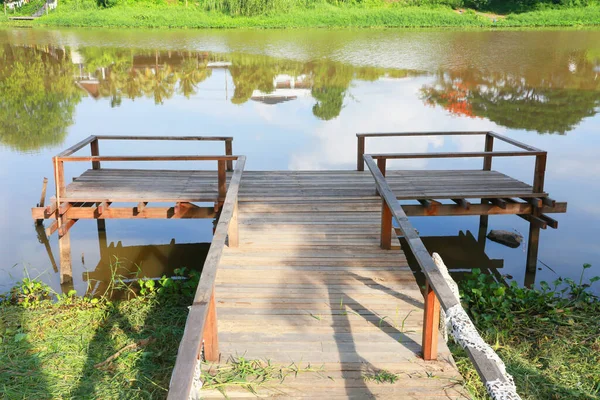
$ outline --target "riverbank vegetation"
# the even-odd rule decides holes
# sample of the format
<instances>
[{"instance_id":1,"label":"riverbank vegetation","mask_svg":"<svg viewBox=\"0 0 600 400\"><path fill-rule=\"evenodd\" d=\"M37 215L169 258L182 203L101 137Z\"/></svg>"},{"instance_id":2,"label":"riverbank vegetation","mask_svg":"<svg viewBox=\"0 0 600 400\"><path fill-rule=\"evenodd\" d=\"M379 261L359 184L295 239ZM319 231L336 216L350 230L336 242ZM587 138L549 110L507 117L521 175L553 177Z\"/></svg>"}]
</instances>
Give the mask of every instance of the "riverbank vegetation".
<instances>
[{"instance_id":1,"label":"riverbank vegetation","mask_svg":"<svg viewBox=\"0 0 600 400\"><path fill-rule=\"evenodd\" d=\"M206 28L288 28L321 27L500 27L600 25L600 3L596 0L512 0L508 1L488 0L240 0L63 0L57 10L37 20L17 23L32 26L38 25L94 27ZM14 15L31 15L30 5L16 10ZM0 20L8 24L6 16Z\"/></svg>"},{"instance_id":2,"label":"riverbank vegetation","mask_svg":"<svg viewBox=\"0 0 600 400\"><path fill-rule=\"evenodd\" d=\"M178 269L174 277L155 280L140 279L127 283L115 276L101 298L80 297L73 291L63 294L53 293L49 287L36 280L25 279L0 301L0 386L6 399L37 398L136 398L161 399L165 397L190 303L199 277L197 272ZM569 279L559 279L551 285L542 282L539 289L528 289L496 281L476 270L466 280L459 282L463 303L486 341L494 347L515 379L518 391L523 399L597 399L600 393L600 299L589 292L589 286L600 278L585 279L585 266L579 283ZM247 386L249 391L255 389L253 377L261 375L265 384L273 384L300 372L327 373L320 368L303 365L275 366L266 361L248 360L240 358L204 377L206 387L226 391L228 387ZM451 346L461 372L465 378L467 387L476 399L486 399L485 389L466 354L457 346ZM364 379L377 379L388 382L389 378L365 376Z\"/></svg>"},{"instance_id":3,"label":"riverbank vegetation","mask_svg":"<svg viewBox=\"0 0 600 400\"><path fill-rule=\"evenodd\" d=\"M596 277L586 280L584 274L590 266L585 265L578 283L570 279L558 279L551 284L542 282L539 289L520 288L515 283L508 285L494 281L492 277L476 271L464 281L459 282L463 304L486 342L493 346L506 365L508 372L513 375L519 393L523 399L596 399L600 397L600 311L600 299L588 290L589 286L600 279ZM485 389L466 354L455 344L451 349L455 355L461 374L466 378L468 387L475 398L486 398Z\"/></svg>"}]
</instances>

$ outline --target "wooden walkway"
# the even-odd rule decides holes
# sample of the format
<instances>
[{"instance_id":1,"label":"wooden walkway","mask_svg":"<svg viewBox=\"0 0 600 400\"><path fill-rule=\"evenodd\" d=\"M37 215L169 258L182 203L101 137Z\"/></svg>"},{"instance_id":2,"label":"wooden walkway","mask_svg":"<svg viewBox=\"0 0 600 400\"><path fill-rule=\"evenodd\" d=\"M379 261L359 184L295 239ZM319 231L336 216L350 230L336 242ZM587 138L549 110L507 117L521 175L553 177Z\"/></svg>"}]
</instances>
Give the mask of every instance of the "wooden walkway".
<instances>
[{"instance_id":1,"label":"wooden walkway","mask_svg":"<svg viewBox=\"0 0 600 400\"><path fill-rule=\"evenodd\" d=\"M225 248L218 270L215 291L222 364L232 357L269 360L276 364L323 367L323 373L303 373L263 391L259 395L291 398L320 398L326 395L332 398L463 398L461 379L445 344L440 342L438 361L425 363L420 356L423 319L423 298L401 249L383 250L379 247L381 200L374 204L375 192L368 173L338 171L320 172L258 172L246 171L240 188L239 209L239 248ZM364 376L376 373L381 368L401 375L395 384L379 384L365 380ZM250 396L246 389L228 389L227 394L232 398ZM203 398L224 398L218 391L203 391ZM357 196L355 183L360 183L363 197ZM335 200L328 200L332 191L337 192Z\"/></svg>"}]
</instances>

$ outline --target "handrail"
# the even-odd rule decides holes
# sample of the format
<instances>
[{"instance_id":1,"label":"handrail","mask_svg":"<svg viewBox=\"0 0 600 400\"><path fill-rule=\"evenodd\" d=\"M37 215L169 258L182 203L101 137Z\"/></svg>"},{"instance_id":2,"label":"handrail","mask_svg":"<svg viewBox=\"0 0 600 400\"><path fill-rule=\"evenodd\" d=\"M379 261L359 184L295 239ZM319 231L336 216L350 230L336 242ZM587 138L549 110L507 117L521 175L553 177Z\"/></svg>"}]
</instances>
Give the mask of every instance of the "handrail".
<instances>
[{"instance_id":1,"label":"handrail","mask_svg":"<svg viewBox=\"0 0 600 400\"><path fill-rule=\"evenodd\" d=\"M424 359L428 360L437 359L437 334L439 322L439 305L446 311L460 304L444 277L427 250L417 232L409 221L407 216L387 182L382 172L371 155L364 155L364 159L374 179L378 192L382 199L382 247L386 248L384 242L389 240L391 245L391 236L385 237L391 230L391 219L394 218L427 280L427 287L425 295L425 302L423 336L423 351ZM508 383L507 379L496 363L490 359L480 350L467 346L465 349L476 369L483 383L494 382Z\"/></svg>"},{"instance_id":2,"label":"handrail","mask_svg":"<svg viewBox=\"0 0 600 400\"><path fill-rule=\"evenodd\" d=\"M481 152L458 152L454 153L450 152L426 153L392 153L370 154L374 159L379 159L383 158L388 159L401 159L434 158L466 158L489 157L502 157L525 156L537 156L546 154L546 151L500 151L490 152L485 151Z\"/></svg>"},{"instance_id":3,"label":"handrail","mask_svg":"<svg viewBox=\"0 0 600 400\"><path fill-rule=\"evenodd\" d=\"M172 375L167 399L172 400L188 399L193 385L194 377L204 338L206 358L212 361L218 360L218 346L214 289L217 270L225 244L226 238L229 237L229 247L237 247L237 208L239 188L246 160L246 156L239 156L232 176L219 219L201 274L194 300L189 312Z\"/></svg>"},{"instance_id":4,"label":"handrail","mask_svg":"<svg viewBox=\"0 0 600 400\"><path fill-rule=\"evenodd\" d=\"M413 132L391 133L360 133L356 134L358 142L357 149L357 171L364 171L364 162L363 157L366 153L365 149L367 137L409 137L432 136L445 136L486 135L485 152L481 153L480 152L472 153L467 152L461 153L432 153L378 154L376 158L404 159L417 158L455 158L484 157L484 170L491 170L491 161L492 157L520 156L545 156L546 152L503 135L490 131L453 131L448 132ZM493 152L493 142L495 138L527 151L524 152Z\"/></svg>"},{"instance_id":5,"label":"handrail","mask_svg":"<svg viewBox=\"0 0 600 400\"><path fill-rule=\"evenodd\" d=\"M91 156L99 156L99 140L133 140L156 141L225 141L225 153L228 157L232 155L232 145L233 137L227 136L147 136L125 135L91 135L74 145L60 153L55 157L62 158L67 157L71 155L89 144L91 149ZM227 171L233 171L233 158L227 161ZM99 169L100 165L99 160L93 160L93 169ZM69 161L91 161L81 159L77 160L72 159Z\"/></svg>"}]
</instances>

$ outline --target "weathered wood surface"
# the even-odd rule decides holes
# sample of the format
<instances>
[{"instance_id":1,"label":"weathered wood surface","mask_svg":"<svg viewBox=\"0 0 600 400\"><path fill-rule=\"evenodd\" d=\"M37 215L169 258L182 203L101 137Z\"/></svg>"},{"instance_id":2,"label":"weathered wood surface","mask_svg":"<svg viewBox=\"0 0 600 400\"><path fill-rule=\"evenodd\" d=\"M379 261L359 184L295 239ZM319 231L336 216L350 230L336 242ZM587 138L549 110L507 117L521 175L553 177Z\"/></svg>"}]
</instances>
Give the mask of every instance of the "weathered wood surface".
<instances>
[{"instance_id":1,"label":"weathered wood surface","mask_svg":"<svg viewBox=\"0 0 600 400\"><path fill-rule=\"evenodd\" d=\"M430 339L432 327L438 327L433 315L438 313L440 305L446 312L460 303L459 299L453 294L452 290L415 230L380 170L371 156L367 155L363 158L375 181L377 188L383 200L387 204L407 243L420 268L427 280L427 285L431 288L432 292L428 290L428 300L434 293L439 303L435 301L426 302L426 308L434 307L434 310L425 309L424 324L435 324L431 326L424 325L423 330L423 346L432 344ZM471 347L466 347L465 349L481 379L485 383L496 381L506 382L506 378L496 363L485 356L482 351ZM424 349L425 358L432 354L433 350Z\"/></svg>"},{"instance_id":2,"label":"weathered wood surface","mask_svg":"<svg viewBox=\"0 0 600 400\"><path fill-rule=\"evenodd\" d=\"M321 373L302 373L258 392L259 397L304 398L352 398L359 399L382 398L465 398L458 373L445 342L439 342L439 361L425 362L421 356L423 313L423 296L401 250L382 250L379 246L379 232L381 220L381 200L374 197L373 178L353 172L250 172L245 173L240 190L239 219L239 248L225 248L216 276L215 289L219 331L220 362L225 363L229 358L242 356L248 359L269 359L273 363L287 366L294 362L300 367L324 368ZM324 188L334 190L343 183L340 175L363 184L363 201L350 191L338 193L336 202L319 201L313 196ZM372 374L383 368L401 375L396 384L376 384L365 380L364 375ZM226 390L230 398L255 397L244 389L234 388ZM203 390L203 399L224 398L215 390ZM273 191L291 194L276 201L269 201ZM372 199L378 199L378 207L370 206Z\"/></svg>"},{"instance_id":3,"label":"weathered wood surface","mask_svg":"<svg viewBox=\"0 0 600 400\"><path fill-rule=\"evenodd\" d=\"M84 173L67 186L66 193L62 200L77 201L144 202L187 202L214 201L218 196L217 174L213 171L110 169L91 170ZM388 170L385 176L398 199L431 200L479 198L545 198L547 193L533 193L532 186L495 171L467 170L408 170L400 171ZM309 196L316 200L336 200L340 195L348 200L368 200L377 198L372 178L368 172L346 171L246 171L240 194L242 200L258 200L271 202L279 200L303 199Z\"/></svg>"}]
</instances>

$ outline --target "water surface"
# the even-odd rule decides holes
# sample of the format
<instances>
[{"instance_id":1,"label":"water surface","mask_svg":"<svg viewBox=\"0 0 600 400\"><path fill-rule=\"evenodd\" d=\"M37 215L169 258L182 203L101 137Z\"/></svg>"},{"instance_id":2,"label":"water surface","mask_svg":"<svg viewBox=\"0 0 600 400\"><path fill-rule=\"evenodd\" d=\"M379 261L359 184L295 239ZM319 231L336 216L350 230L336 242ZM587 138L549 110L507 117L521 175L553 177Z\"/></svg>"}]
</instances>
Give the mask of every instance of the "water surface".
<instances>
[{"instance_id":1,"label":"water surface","mask_svg":"<svg viewBox=\"0 0 600 400\"><path fill-rule=\"evenodd\" d=\"M357 132L493 130L549 152L545 189L557 200L570 202L568 214L558 215L559 229L542 231L537 282L562 276L579 277L582 263L596 264L590 274L600 274L598 239L600 214L594 200L600 195L600 134L600 30L489 31L411 30L175 31L71 30L0 30L0 216L0 291L6 290L27 272L59 289L59 278L50 255L57 257L56 235L46 241L31 219L30 208L38 202L43 177L52 178L51 156L91 134L187 135L233 135L235 153L248 155L247 169L355 169ZM180 266L200 268L212 230L212 221L108 220L106 233L99 232L95 221L79 221L71 232L74 280L77 290L103 290L99 282L110 276L109 263L118 257L124 270L141 270L143 275L158 276ZM478 240L479 217L412 218L429 248L443 252L451 267L482 267L520 282L525 282L525 251ZM429 138L413 139L374 139L367 142L367 152L482 151L483 141L472 137ZM204 143L198 145L154 143L125 147L122 142L103 142L101 154L220 154L222 144ZM481 168L481 159L446 159L391 163L394 168ZM495 159L493 168L530 183L533 175L533 158ZM490 217L489 229L517 230L526 236L529 224L515 216ZM84 164L68 165L67 179L89 168ZM195 168L182 162L168 167ZM496 142L497 150L510 148ZM113 167L133 166L116 162Z\"/></svg>"}]
</instances>

